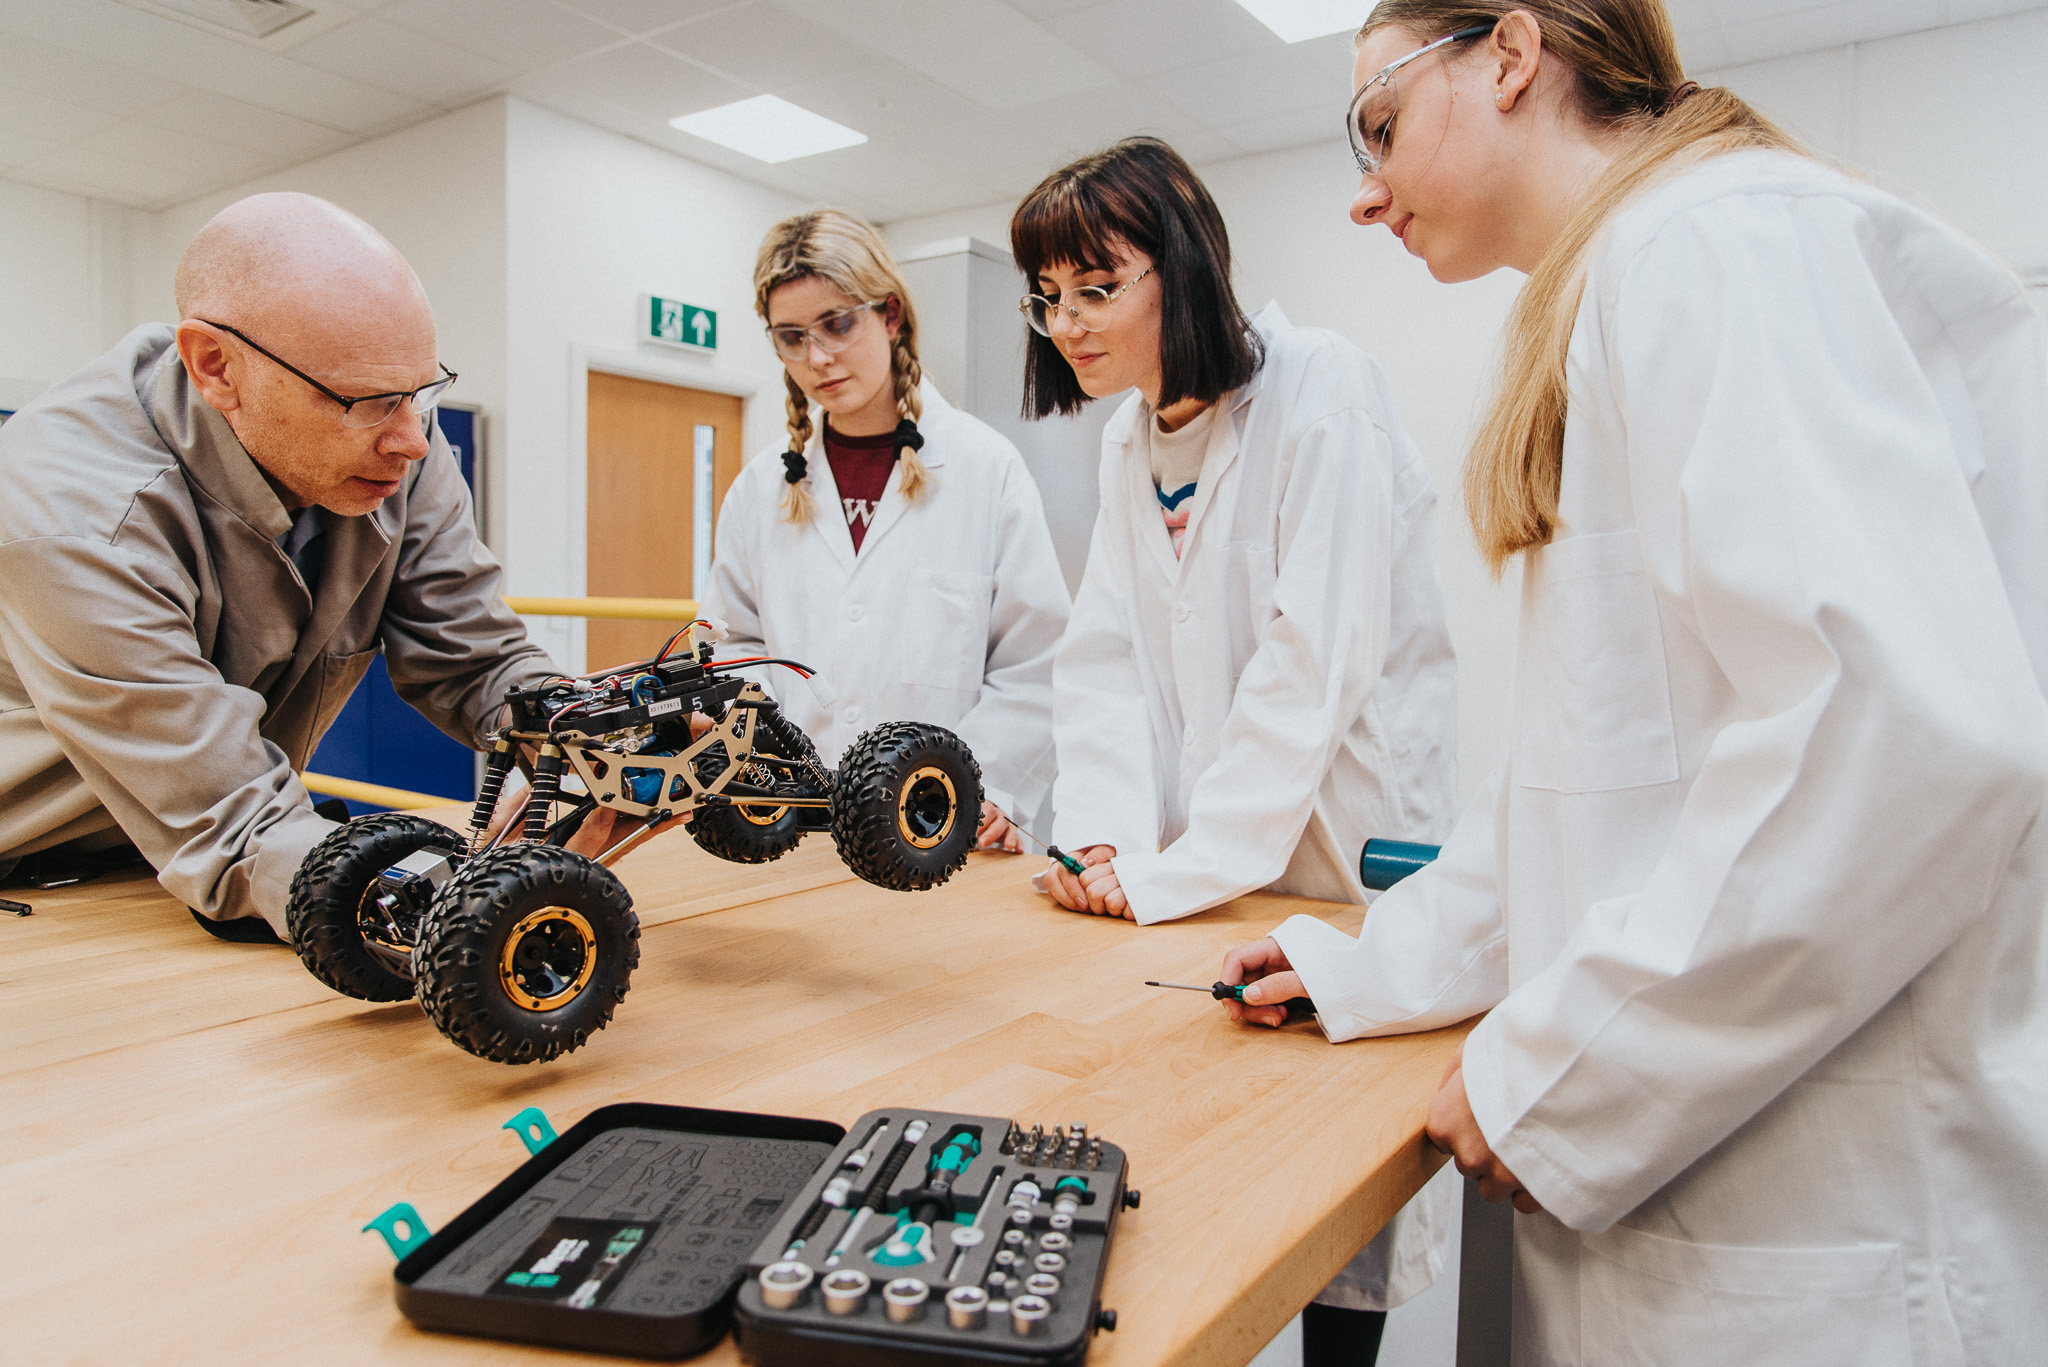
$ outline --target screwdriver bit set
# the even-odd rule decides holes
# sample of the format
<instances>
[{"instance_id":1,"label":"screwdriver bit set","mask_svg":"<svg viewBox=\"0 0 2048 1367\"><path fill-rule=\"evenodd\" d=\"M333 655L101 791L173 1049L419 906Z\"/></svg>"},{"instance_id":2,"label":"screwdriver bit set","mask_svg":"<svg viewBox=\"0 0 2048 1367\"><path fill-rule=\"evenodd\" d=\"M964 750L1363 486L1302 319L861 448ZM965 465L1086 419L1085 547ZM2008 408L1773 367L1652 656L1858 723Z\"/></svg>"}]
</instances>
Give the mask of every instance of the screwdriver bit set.
<instances>
[{"instance_id":1,"label":"screwdriver bit set","mask_svg":"<svg viewBox=\"0 0 2048 1367\"><path fill-rule=\"evenodd\" d=\"M761 1367L873 1367L910 1360L923 1364L1081 1364L1096 1330L1115 1328L1115 1313L1100 1306L1108 1250L1121 1210L1139 1205L1139 1192L1127 1190L1125 1153L1078 1123L1024 1126L1005 1118L897 1108L872 1111L858 1121L756 1247L739 1290L736 1335L744 1356Z\"/></svg>"}]
</instances>

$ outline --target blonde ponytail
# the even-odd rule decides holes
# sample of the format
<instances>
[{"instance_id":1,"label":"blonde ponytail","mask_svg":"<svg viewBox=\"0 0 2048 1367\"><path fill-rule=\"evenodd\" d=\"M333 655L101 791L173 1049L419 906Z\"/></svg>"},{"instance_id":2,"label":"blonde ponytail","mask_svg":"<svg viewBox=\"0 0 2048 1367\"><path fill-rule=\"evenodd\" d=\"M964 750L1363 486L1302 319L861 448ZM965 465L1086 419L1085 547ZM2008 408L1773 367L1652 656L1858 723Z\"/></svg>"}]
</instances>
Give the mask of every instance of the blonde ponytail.
<instances>
[{"instance_id":1,"label":"blonde ponytail","mask_svg":"<svg viewBox=\"0 0 2048 1367\"><path fill-rule=\"evenodd\" d=\"M1601 230L1625 205L1663 178L1712 157L1747 149L1770 148L1806 154L1800 144L1726 88L1702 88L1684 78L1667 12L1658 0L1382 0L1359 37L1395 25L1424 41L1468 27L1490 26L1513 10L1535 18L1544 48L1570 70L1573 98L1583 116L1621 137L1625 151L1608 167L1530 275L1511 310L1499 377L1465 464L1463 481L1467 510L1481 554L1497 577L1514 554L1549 542L1557 531L1564 435L1569 406L1566 360L1583 293L1588 255Z\"/></svg>"},{"instance_id":2,"label":"blonde ponytail","mask_svg":"<svg viewBox=\"0 0 2048 1367\"><path fill-rule=\"evenodd\" d=\"M810 277L823 278L854 299L875 304L893 300L897 332L891 347L892 382L899 417L913 424L921 417L921 365L917 357L916 317L907 284L879 236L867 222L839 210L822 207L776 223L763 241L754 273L757 313L766 321L769 297L780 286ZM814 432L807 398L797 380L784 369L790 450L801 458ZM913 443L898 447L902 470L899 486L907 500L915 501L931 479ZM781 500L782 517L792 523L807 523L816 512L807 481L790 479Z\"/></svg>"},{"instance_id":3,"label":"blonde ponytail","mask_svg":"<svg viewBox=\"0 0 2048 1367\"><path fill-rule=\"evenodd\" d=\"M913 338L913 327L906 322L899 330L892 348L892 372L899 418L915 424L922 416L921 383L922 373ZM928 473L915 447L899 447L898 457L901 467L900 490L908 501L915 502L924 488Z\"/></svg>"}]
</instances>

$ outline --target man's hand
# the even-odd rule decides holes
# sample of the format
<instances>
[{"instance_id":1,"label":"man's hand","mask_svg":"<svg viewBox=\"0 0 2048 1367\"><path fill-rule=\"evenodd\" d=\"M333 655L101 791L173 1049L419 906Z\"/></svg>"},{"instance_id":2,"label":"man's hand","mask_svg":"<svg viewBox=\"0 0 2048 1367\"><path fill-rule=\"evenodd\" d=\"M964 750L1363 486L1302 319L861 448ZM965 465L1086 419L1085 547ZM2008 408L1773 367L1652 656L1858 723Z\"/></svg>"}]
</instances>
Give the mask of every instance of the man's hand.
<instances>
[{"instance_id":1,"label":"man's hand","mask_svg":"<svg viewBox=\"0 0 2048 1367\"><path fill-rule=\"evenodd\" d=\"M1085 866L1082 875L1074 875L1056 861L1049 861L1046 873L1046 889L1063 908L1073 911L1135 920L1111 863L1116 853L1114 846L1096 845L1074 852L1073 856Z\"/></svg>"},{"instance_id":2,"label":"man's hand","mask_svg":"<svg viewBox=\"0 0 2048 1367\"><path fill-rule=\"evenodd\" d=\"M595 859L623 840L643 830L643 824L630 816L623 816L614 809L600 806L593 808L562 848ZM686 822L689 815L674 816L656 828L654 834L658 835Z\"/></svg>"},{"instance_id":3,"label":"man's hand","mask_svg":"<svg viewBox=\"0 0 2048 1367\"><path fill-rule=\"evenodd\" d=\"M1474 1116L1462 1079L1462 1043L1429 1110L1425 1133L1429 1143L1450 1156L1460 1173L1477 1181L1480 1194L1491 1203L1510 1199L1516 1210L1529 1214L1540 1213L1542 1207L1491 1149Z\"/></svg>"},{"instance_id":4,"label":"man's hand","mask_svg":"<svg viewBox=\"0 0 2048 1367\"><path fill-rule=\"evenodd\" d=\"M975 848L979 850L999 850L1010 853L1023 853L1022 835L1002 811L991 802L984 800L982 804L981 817Z\"/></svg>"},{"instance_id":5,"label":"man's hand","mask_svg":"<svg viewBox=\"0 0 2048 1367\"><path fill-rule=\"evenodd\" d=\"M1224 1002L1230 1018L1276 1028L1285 1023L1287 1016L1286 1001L1308 996L1305 989L1277 941L1268 937L1237 947L1226 955L1221 981L1228 985L1247 984L1244 1003Z\"/></svg>"}]
</instances>

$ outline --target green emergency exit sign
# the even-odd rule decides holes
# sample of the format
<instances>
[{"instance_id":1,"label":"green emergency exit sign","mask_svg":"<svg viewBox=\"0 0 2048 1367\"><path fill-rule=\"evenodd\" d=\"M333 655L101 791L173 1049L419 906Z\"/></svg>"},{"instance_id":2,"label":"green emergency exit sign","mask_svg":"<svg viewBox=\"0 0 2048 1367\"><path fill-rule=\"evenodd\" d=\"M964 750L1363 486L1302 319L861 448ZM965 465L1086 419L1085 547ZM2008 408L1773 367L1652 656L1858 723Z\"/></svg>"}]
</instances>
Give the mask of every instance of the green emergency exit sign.
<instances>
[{"instance_id":1,"label":"green emergency exit sign","mask_svg":"<svg viewBox=\"0 0 2048 1367\"><path fill-rule=\"evenodd\" d=\"M712 309L656 296L647 296L643 322L647 339L656 342L702 350L715 350L717 345L717 313Z\"/></svg>"}]
</instances>

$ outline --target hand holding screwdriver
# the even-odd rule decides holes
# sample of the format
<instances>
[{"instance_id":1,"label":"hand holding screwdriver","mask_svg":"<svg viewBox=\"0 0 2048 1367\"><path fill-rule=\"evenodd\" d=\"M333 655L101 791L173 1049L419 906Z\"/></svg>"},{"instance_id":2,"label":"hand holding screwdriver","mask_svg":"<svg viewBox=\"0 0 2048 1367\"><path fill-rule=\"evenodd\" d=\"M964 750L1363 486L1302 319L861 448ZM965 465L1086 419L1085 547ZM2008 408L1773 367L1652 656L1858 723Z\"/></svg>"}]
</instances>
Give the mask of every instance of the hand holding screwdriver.
<instances>
[{"instance_id":1,"label":"hand holding screwdriver","mask_svg":"<svg viewBox=\"0 0 2048 1367\"><path fill-rule=\"evenodd\" d=\"M1222 986L1235 979L1240 985L1236 999L1227 1001L1226 1008L1232 1020L1241 1020L1276 1028L1285 1023L1288 1017L1286 1002L1308 996L1305 987L1276 940L1267 937L1232 949L1225 957Z\"/></svg>"}]
</instances>

